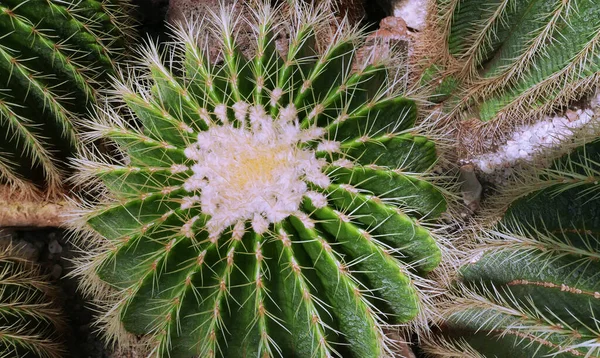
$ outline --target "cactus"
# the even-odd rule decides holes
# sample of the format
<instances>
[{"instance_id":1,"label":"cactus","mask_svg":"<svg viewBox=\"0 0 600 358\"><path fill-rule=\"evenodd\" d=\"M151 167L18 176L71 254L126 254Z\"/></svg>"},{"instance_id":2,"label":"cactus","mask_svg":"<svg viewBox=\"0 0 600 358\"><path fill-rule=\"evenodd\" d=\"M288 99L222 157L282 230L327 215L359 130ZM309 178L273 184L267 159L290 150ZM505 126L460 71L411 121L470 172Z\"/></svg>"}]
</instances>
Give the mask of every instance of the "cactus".
<instances>
[{"instance_id":1,"label":"cactus","mask_svg":"<svg viewBox=\"0 0 600 358\"><path fill-rule=\"evenodd\" d=\"M131 71L134 76L115 85L116 108L108 107L90 123L86 140L111 139L124 154L119 161L89 153L76 161L78 182L90 184L92 189L103 194L97 201L84 202L73 223L84 245L91 245L88 256L77 264L83 290L94 296L105 313L100 319L109 342L125 345L130 334L144 336L153 355L175 357L332 357L381 357L394 347L383 329L427 315L429 281L422 277L439 264L444 247L436 241L438 226L432 222L447 210L446 187L431 180L428 174L438 159L433 137L426 136L424 126L416 126L416 102L402 96L403 77L395 77L396 69L390 59L358 61L355 54L365 34L343 21L337 25L328 0L316 5L296 1L285 16L266 2L252 9L248 18L241 18L228 6L199 22L184 23L175 31L174 41L163 49L149 43L141 52L142 64ZM247 20L254 32L254 57L246 59L236 45L236 22ZM212 62L204 55L216 45L202 41L207 25L219 40L220 60ZM290 47L282 57L275 48L275 37L288 31Z\"/></svg>"},{"instance_id":2,"label":"cactus","mask_svg":"<svg viewBox=\"0 0 600 358\"><path fill-rule=\"evenodd\" d=\"M600 7L596 0L567 1L559 0L545 0L541 1L515 0L482 1L474 0L437 0L434 7L432 25L426 35L423 55L429 57L422 81L434 84L436 95L431 98L435 101L445 100L451 114L464 118L477 118L484 122L494 123L490 128L505 128L506 124L529 120L551 112L573 100L577 100L600 80ZM442 49L438 54L432 55L432 48Z\"/></svg>"},{"instance_id":3,"label":"cactus","mask_svg":"<svg viewBox=\"0 0 600 358\"><path fill-rule=\"evenodd\" d=\"M490 228L489 223L477 232L479 241L459 271L458 278L451 286L451 292L442 307L439 333L424 346L433 357L600 357L600 330L598 322L600 311L600 213L598 203L600 195L600 139L596 139L554 162L552 166L527 179L528 175L523 175L519 184L496 199L501 205L495 205L503 214Z\"/></svg>"},{"instance_id":4,"label":"cactus","mask_svg":"<svg viewBox=\"0 0 600 358\"><path fill-rule=\"evenodd\" d=\"M114 69L115 61L122 54L130 26L125 10L128 6L124 0L1 0L0 5L0 76L0 134L0 184L7 184L20 191L33 192L46 189L50 192L56 192L65 180L66 158L74 156L77 150L78 140L76 121L91 110L101 83Z\"/></svg>"},{"instance_id":5,"label":"cactus","mask_svg":"<svg viewBox=\"0 0 600 358\"><path fill-rule=\"evenodd\" d=\"M0 357L46 358L58 358L65 357L60 335L64 324L60 311L53 302L54 291L47 282L48 278L41 274L40 269L28 260L20 257L18 249L11 247L0 249Z\"/></svg>"}]
</instances>

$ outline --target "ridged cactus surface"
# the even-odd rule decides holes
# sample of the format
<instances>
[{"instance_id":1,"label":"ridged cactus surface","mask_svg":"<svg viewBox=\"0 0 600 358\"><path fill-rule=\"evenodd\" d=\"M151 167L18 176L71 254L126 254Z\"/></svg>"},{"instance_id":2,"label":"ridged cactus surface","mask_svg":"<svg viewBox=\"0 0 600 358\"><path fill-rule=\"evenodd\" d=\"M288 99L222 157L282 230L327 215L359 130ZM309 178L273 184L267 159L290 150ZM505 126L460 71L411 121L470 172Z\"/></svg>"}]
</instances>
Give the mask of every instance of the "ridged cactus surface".
<instances>
[{"instance_id":1,"label":"ridged cactus surface","mask_svg":"<svg viewBox=\"0 0 600 358\"><path fill-rule=\"evenodd\" d=\"M103 117L88 123L92 130L87 139L107 138L117 143L126 158L118 163L91 155L78 161L81 182L103 183L105 196L101 201L87 204L80 218L89 235L85 241L98 245L81 265L83 288L98 298L107 314L102 318L110 340L126 340L124 332L147 336L155 355L166 357L381 357L394 345L384 334L386 325L410 322L424 306L420 292L428 284L418 276L436 268L442 255L429 223L446 211L444 191L426 177L437 159L435 143L415 129L416 104L401 95L392 65L386 61L356 65L356 48L364 35L342 23L334 33L328 33L335 19L325 2L318 6L297 1L286 19L277 20L278 9L261 4L244 20L227 8L200 23L185 24L176 32L174 42L164 49L147 45L135 78L117 85L119 113L107 107ZM248 20L254 32L254 57L244 58L236 44L235 23ZM220 41L219 60L212 62L203 55L218 43L203 42L204 26L209 26ZM280 57L273 41L287 23L290 38L287 53ZM314 46L319 35L326 39L318 55Z\"/></svg>"},{"instance_id":2,"label":"ridged cactus surface","mask_svg":"<svg viewBox=\"0 0 600 358\"><path fill-rule=\"evenodd\" d=\"M579 97L596 84L600 78L600 2L596 0L565 1L561 0L500 0L490 1L468 0L437 0L436 30L440 32L437 45L444 50L439 62L427 70L425 78L435 77L439 100L449 96L448 105L460 111L465 118L476 117L483 121L521 121L549 112ZM431 53L430 43L426 49L428 57ZM431 76L436 72L441 76Z\"/></svg>"},{"instance_id":3,"label":"ridged cactus surface","mask_svg":"<svg viewBox=\"0 0 600 358\"><path fill-rule=\"evenodd\" d=\"M87 115L96 99L99 82L104 81L114 69L114 60L122 55L129 21L124 12L127 0L0 0L0 89L0 184L11 184L20 189L31 189L33 183L39 188L57 189L63 181L66 158L75 154L78 141L74 122L80 117Z\"/></svg>"},{"instance_id":4,"label":"ridged cactus surface","mask_svg":"<svg viewBox=\"0 0 600 358\"><path fill-rule=\"evenodd\" d=\"M63 327L61 313L53 302L54 296L52 289L47 282L48 278L41 274L39 268L32 263L20 257L17 251L13 248L1 248L0 253L0 357L38 358L60 358L65 356L61 341L60 333Z\"/></svg>"},{"instance_id":5,"label":"ridged cactus surface","mask_svg":"<svg viewBox=\"0 0 600 358\"><path fill-rule=\"evenodd\" d=\"M541 173L538 178L525 184L529 190L521 190L521 196L508 201L506 212L494 227L479 234L480 241L468 262L461 269L442 313L443 320L438 338L429 343L427 349L434 357L556 357L600 357L600 230L600 139L576 150Z\"/></svg>"}]
</instances>

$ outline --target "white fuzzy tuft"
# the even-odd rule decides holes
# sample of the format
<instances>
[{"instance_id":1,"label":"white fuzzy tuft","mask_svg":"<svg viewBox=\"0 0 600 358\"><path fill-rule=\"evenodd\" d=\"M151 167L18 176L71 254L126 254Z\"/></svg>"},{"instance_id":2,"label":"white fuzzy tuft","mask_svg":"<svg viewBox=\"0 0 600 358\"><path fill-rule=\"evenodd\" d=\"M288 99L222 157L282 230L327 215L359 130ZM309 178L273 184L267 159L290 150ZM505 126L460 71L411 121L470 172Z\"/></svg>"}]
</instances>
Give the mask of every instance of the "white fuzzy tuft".
<instances>
[{"instance_id":1,"label":"white fuzzy tuft","mask_svg":"<svg viewBox=\"0 0 600 358\"><path fill-rule=\"evenodd\" d=\"M341 159L339 159L333 162L332 165L339 167L346 168L350 169L353 168L354 164L353 162L347 159L343 158Z\"/></svg>"},{"instance_id":2,"label":"white fuzzy tuft","mask_svg":"<svg viewBox=\"0 0 600 358\"><path fill-rule=\"evenodd\" d=\"M313 126L303 132L304 135L302 139L302 142L308 142L316 140L321 138L325 135L326 131L324 128L320 127Z\"/></svg>"},{"instance_id":3,"label":"white fuzzy tuft","mask_svg":"<svg viewBox=\"0 0 600 358\"><path fill-rule=\"evenodd\" d=\"M279 115L279 119L283 122L291 122L297 119L297 110L293 104L289 104L289 105L281 110Z\"/></svg>"},{"instance_id":4,"label":"white fuzzy tuft","mask_svg":"<svg viewBox=\"0 0 600 358\"><path fill-rule=\"evenodd\" d=\"M207 123L211 123L212 121L209 114L208 110L204 108L200 108L198 112L199 117L205 122Z\"/></svg>"},{"instance_id":5,"label":"white fuzzy tuft","mask_svg":"<svg viewBox=\"0 0 600 358\"><path fill-rule=\"evenodd\" d=\"M259 234L263 234L264 233L268 230L269 224L269 223L263 216L259 214L255 214L253 219L252 220L252 227L255 232Z\"/></svg>"},{"instance_id":6,"label":"white fuzzy tuft","mask_svg":"<svg viewBox=\"0 0 600 358\"><path fill-rule=\"evenodd\" d=\"M317 208L322 208L326 206L327 206L327 200L326 196L320 193L312 191L310 191L305 194L306 197L310 199L313 205Z\"/></svg>"},{"instance_id":7,"label":"white fuzzy tuft","mask_svg":"<svg viewBox=\"0 0 600 358\"><path fill-rule=\"evenodd\" d=\"M299 211L293 214L302 222L302 224L308 229L314 229L315 225L314 221L305 213Z\"/></svg>"},{"instance_id":8,"label":"white fuzzy tuft","mask_svg":"<svg viewBox=\"0 0 600 358\"><path fill-rule=\"evenodd\" d=\"M188 170L188 167L182 164L174 164L170 167L170 171L173 175L174 174L182 173Z\"/></svg>"},{"instance_id":9,"label":"white fuzzy tuft","mask_svg":"<svg viewBox=\"0 0 600 358\"><path fill-rule=\"evenodd\" d=\"M283 90L282 89L278 87L273 90L270 97L270 103L272 107L275 107L283 94Z\"/></svg>"},{"instance_id":10,"label":"white fuzzy tuft","mask_svg":"<svg viewBox=\"0 0 600 358\"><path fill-rule=\"evenodd\" d=\"M521 161L528 162L535 160L536 156L545 150L558 147L563 143L571 139L577 133L577 129L588 126L590 122L598 122L600 119L595 116L592 109L580 110L570 112L565 116L561 116L547 117L543 120L530 125L525 125L518 128L512 135L510 139L495 152L491 153L486 153L473 158L472 163L485 173L490 174L496 171L511 167L516 163Z\"/></svg>"},{"instance_id":11,"label":"white fuzzy tuft","mask_svg":"<svg viewBox=\"0 0 600 358\"><path fill-rule=\"evenodd\" d=\"M185 210L186 209L192 208L196 203L200 201L200 200L199 196L195 195L194 196L186 197L182 198L182 200L181 209Z\"/></svg>"},{"instance_id":12,"label":"white fuzzy tuft","mask_svg":"<svg viewBox=\"0 0 600 358\"><path fill-rule=\"evenodd\" d=\"M340 150L340 143L336 141L323 141L317 146L317 151L322 152L332 153L341 151Z\"/></svg>"},{"instance_id":13,"label":"white fuzzy tuft","mask_svg":"<svg viewBox=\"0 0 600 358\"><path fill-rule=\"evenodd\" d=\"M210 237L218 235L227 227L234 225L242 225L246 221L251 221L252 228L259 234L267 231L270 224L279 222L297 211L308 188L305 180L322 187L329 186L330 178L321 171L326 161L317 159L314 152L298 147L305 135L299 125L295 110L290 109L285 116L295 115L292 119L274 121L265 111L262 106L247 106L240 101L237 105L240 114L248 109L250 127L212 126L207 130L198 134L198 142L185 149L185 155L196 163L190 166L194 174L182 185L187 192L199 192L200 206L203 213L210 216L207 227ZM317 203L322 203L325 199L309 194L316 198ZM233 231L235 236L243 230L239 227ZM192 205L186 201L186 205Z\"/></svg>"},{"instance_id":14,"label":"white fuzzy tuft","mask_svg":"<svg viewBox=\"0 0 600 358\"><path fill-rule=\"evenodd\" d=\"M234 114L236 119L237 120L243 123L245 121L248 111L248 109L250 105L246 102L240 101L233 105Z\"/></svg>"},{"instance_id":15,"label":"white fuzzy tuft","mask_svg":"<svg viewBox=\"0 0 600 358\"><path fill-rule=\"evenodd\" d=\"M218 119L223 123L228 123L227 112L227 106L223 104L218 104L220 105L215 106L214 113L217 118Z\"/></svg>"},{"instance_id":16,"label":"white fuzzy tuft","mask_svg":"<svg viewBox=\"0 0 600 358\"><path fill-rule=\"evenodd\" d=\"M191 238L194 236L193 229L194 222L197 221L199 217L197 216L195 216L184 224L181 229L181 233L186 237Z\"/></svg>"},{"instance_id":17,"label":"white fuzzy tuft","mask_svg":"<svg viewBox=\"0 0 600 358\"><path fill-rule=\"evenodd\" d=\"M245 233L245 222L240 220L234 225L232 233L232 238L235 240L241 240L243 236Z\"/></svg>"}]
</instances>

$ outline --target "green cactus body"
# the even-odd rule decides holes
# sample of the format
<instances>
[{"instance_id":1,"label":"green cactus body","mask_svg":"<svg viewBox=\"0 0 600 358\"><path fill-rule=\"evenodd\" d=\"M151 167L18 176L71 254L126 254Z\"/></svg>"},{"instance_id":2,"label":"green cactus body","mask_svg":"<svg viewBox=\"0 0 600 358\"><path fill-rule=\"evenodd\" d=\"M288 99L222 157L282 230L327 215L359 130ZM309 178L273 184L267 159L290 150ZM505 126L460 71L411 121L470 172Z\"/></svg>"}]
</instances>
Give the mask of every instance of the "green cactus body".
<instances>
[{"instance_id":1,"label":"green cactus body","mask_svg":"<svg viewBox=\"0 0 600 358\"><path fill-rule=\"evenodd\" d=\"M21 258L13 248L5 248L0 251L0 357L46 358L59 358L64 357L64 348L61 343L60 333L63 329L64 323L60 312L53 302L53 291L47 282L48 278L43 276L37 267L27 260Z\"/></svg>"},{"instance_id":2,"label":"green cactus body","mask_svg":"<svg viewBox=\"0 0 600 358\"><path fill-rule=\"evenodd\" d=\"M183 25L175 35L175 43L166 49L170 59L179 59L169 67L163 64L158 49L150 44L143 54L144 69L136 80L116 86L131 119L107 109L104 117L89 123L93 138L108 138L118 144L126 158L121 164L91 157L78 161L81 182L98 179L106 189L106 200L87 209L82 218L94 245L103 243L81 266L84 288L102 299L118 297L117 302L106 304L109 340L123 338L115 327L121 326L129 333L149 336L157 356L184 357L331 357L380 357L392 347L383 330L386 325L410 322L422 308L420 275L435 269L442 256L429 223L447 210L443 190L425 178L437 159L435 143L415 129L416 103L399 95L392 76L384 83L389 69L384 62L365 65L352 72L357 46L363 35L343 24L318 55L313 48L316 37L336 20L325 5L318 7L297 2L291 10L289 50L283 57L275 49L274 40L284 23L275 20L275 9L261 4L248 20L255 32L255 57L246 60L237 49L233 10L226 8L203 23ZM222 62L213 63L203 55L202 26L211 26L220 41ZM98 293L106 282L115 290L105 296Z\"/></svg>"},{"instance_id":3,"label":"green cactus body","mask_svg":"<svg viewBox=\"0 0 600 358\"><path fill-rule=\"evenodd\" d=\"M489 1L467 0L438 0L439 24L446 50L444 62L435 66L443 69L444 82L455 81L462 83L447 103L453 108L463 111L484 121L524 119L546 114L580 96L597 83L600 77L600 3L596 0L567 1L559 0L509 0Z\"/></svg>"},{"instance_id":4,"label":"green cactus body","mask_svg":"<svg viewBox=\"0 0 600 358\"><path fill-rule=\"evenodd\" d=\"M469 351L469 357L538 357L549 356L572 357L600 357L600 331L597 318L600 313L600 207L598 203L600 192L600 139L576 150L569 155L556 161L550 169L544 170L525 192L511 202L499 223L483 237L477 250L459 272L459 279L452 291L451 299L443 313L444 320L440 327L444 338L430 345L428 349L435 356L452 356L454 352Z\"/></svg>"},{"instance_id":5,"label":"green cactus body","mask_svg":"<svg viewBox=\"0 0 600 358\"><path fill-rule=\"evenodd\" d=\"M0 5L0 143L0 184L7 183L21 189L32 189L33 185L53 191L61 186L64 176L66 158L75 155L78 142L75 122L79 117L87 115L96 99L99 81L105 81L114 68L113 61L122 54L129 21L124 11L126 0L1 0Z\"/></svg>"}]
</instances>

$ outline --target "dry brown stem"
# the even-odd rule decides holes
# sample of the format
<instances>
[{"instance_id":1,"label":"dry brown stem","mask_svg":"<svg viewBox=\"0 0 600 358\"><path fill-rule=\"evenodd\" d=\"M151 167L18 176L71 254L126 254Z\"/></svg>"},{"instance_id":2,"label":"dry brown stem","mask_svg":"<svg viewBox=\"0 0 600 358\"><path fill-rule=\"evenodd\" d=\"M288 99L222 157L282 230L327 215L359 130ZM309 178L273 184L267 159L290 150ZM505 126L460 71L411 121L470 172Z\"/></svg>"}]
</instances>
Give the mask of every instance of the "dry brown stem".
<instances>
[{"instance_id":1,"label":"dry brown stem","mask_svg":"<svg viewBox=\"0 0 600 358\"><path fill-rule=\"evenodd\" d=\"M29 195L24 195L5 186L0 185L0 227L61 227L65 225L65 218L62 214L67 211L68 203L64 200L56 199L57 195L50 199L42 197L36 197Z\"/></svg>"}]
</instances>

